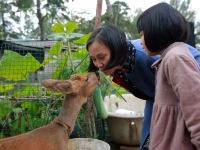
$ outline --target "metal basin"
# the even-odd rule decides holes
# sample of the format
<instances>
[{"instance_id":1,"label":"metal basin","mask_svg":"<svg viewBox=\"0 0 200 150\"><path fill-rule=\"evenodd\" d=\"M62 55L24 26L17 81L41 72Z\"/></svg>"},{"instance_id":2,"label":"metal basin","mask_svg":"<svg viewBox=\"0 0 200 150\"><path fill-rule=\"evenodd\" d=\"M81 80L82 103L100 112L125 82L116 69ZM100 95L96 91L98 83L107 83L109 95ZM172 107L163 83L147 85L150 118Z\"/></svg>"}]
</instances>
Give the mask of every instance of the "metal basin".
<instances>
[{"instance_id":1,"label":"metal basin","mask_svg":"<svg viewBox=\"0 0 200 150\"><path fill-rule=\"evenodd\" d=\"M136 98L130 94L123 94L125 95L121 95L126 99L127 103L123 100L119 100L119 98L114 96L109 97L105 98L105 105L108 112L108 118L106 119L108 130L108 137L109 137L111 141L121 144L126 145L139 145L140 143L140 136L143 120L143 116L145 101ZM126 110L120 112L117 110Z\"/></svg>"},{"instance_id":2,"label":"metal basin","mask_svg":"<svg viewBox=\"0 0 200 150\"><path fill-rule=\"evenodd\" d=\"M127 145L139 145L140 136L141 128L143 120L143 117L134 118L132 117L116 116L109 116L106 120L107 122L109 135L112 140L113 141L120 144Z\"/></svg>"}]
</instances>

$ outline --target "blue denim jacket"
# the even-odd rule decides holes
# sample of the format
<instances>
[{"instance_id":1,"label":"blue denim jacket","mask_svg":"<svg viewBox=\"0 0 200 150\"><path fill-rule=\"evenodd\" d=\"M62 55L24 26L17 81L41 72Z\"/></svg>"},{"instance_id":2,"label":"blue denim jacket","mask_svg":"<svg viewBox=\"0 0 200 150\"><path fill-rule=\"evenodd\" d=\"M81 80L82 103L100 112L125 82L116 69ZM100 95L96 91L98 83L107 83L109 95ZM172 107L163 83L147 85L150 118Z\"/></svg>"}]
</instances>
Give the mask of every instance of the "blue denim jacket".
<instances>
[{"instance_id":1,"label":"blue denim jacket","mask_svg":"<svg viewBox=\"0 0 200 150\"><path fill-rule=\"evenodd\" d=\"M141 138L140 140L141 146L144 144L145 140L149 134L150 132L150 128L151 118L153 106L155 90L155 73L153 69L151 67L152 63L156 61L159 57L160 56L148 56L144 49L142 47L139 39L135 40L132 40L131 42L134 46L136 50L134 70L130 73L128 78L132 85L133 84L139 90L151 98L146 101L144 113L144 120L142 129L141 134ZM200 65L200 51L199 51L195 48L189 45L187 45L189 50L196 60L199 65Z\"/></svg>"}]
</instances>

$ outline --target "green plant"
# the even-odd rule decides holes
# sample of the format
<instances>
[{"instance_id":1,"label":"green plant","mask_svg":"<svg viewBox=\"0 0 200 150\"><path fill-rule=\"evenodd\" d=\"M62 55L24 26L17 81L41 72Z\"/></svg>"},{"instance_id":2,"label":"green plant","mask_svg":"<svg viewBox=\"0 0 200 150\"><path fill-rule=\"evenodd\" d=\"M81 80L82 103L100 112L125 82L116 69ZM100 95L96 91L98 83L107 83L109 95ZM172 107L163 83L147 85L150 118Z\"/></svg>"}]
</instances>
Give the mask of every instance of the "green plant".
<instances>
[{"instance_id":1,"label":"green plant","mask_svg":"<svg viewBox=\"0 0 200 150\"><path fill-rule=\"evenodd\" d=\"M27 55L23 56L15 52L9 50L5 50L4 54L0 60L0 76L2 84L0 86L0 95L3 95L0 98L0 135L2 139L2 137L14 135L26 132L46 124L50 122L54 117L58 115L60 107L62 103L63 95L45 91L41 88L40 84L30 82L30 73L34 73L41 67L46 67L50 62L54 62L56 66L52 74L52 78L57 79L65 79L69 78L72 74L76 73L85 72L87 69L88 61L87 52L85 48L85 44L90 34L85 35L73 33L79 26L73 22L69 22L65 24L57 23L52 26L52 32L53 30L60 39L50 48L49 55L42 63L38 62L29 52ZM84 119L82 118L80 113L80 118Z\"/></svg>"},{"instance_id":2,"label":"green plant","mask_svg":"<svg viewBox=\"0 0 200 150\"><path fill-rule=\"evenodd\" d=\"M0 60L0 77L4 83L0 85L0 102L0 138L26 132L49 123L55 116L57 116L62 103L63 95L46 91L37 83L30 82L30 73L38 72L36 71L42 67L44 68L51 62L55 63L55 67L51 75L51 78L56 79L68 79L72 74L86 72L88 67L89 59L85 45L91 33L86 34L74 33L79 27L75 22L69 22L64 24L58 23L52 26L52 30L55 34L53 35L58 41L50 47L48 57L46 57L42 63L38 62L30 53L24 56L12 51L5 50L3 57ZM103 120L98 112L99 108L99 102L94 107L93 101L89 101L82 109L77 120L77 125L80 130L77 136L91 137L104 139L103 130ZM100 72L101 79L99 89L97 90L101 90L102 95L94 96L97 97L97 101L101 100L101 104L105 95L115 94L119 95L125 91L111 82L111 79L105 76Z\"/></svg>"},{"instance_id":3,"label":"green plant","mask_svg":"<svg viewBox=\"0 0 200 150\"><path fill-rule=\"evenodd\" d=\"M50 61L54 61L56 64L56 68L53 74L52 78L60 79L64 79L69 78L69 76L75 73L85 72L87 67L86 66L88 63L87 52L85 48L85 44L89 36L89 34L84 35L80 34L72 33L80 26L74 22L69 22L65 24L60 23L56 23L56 24L52 26L52 31L56 33L56 37L59 41L57 42L50 48L49 53L49 57L45 58L45 60L43 64L44 65L50 62Z\"/></svg>"}]
</instances>

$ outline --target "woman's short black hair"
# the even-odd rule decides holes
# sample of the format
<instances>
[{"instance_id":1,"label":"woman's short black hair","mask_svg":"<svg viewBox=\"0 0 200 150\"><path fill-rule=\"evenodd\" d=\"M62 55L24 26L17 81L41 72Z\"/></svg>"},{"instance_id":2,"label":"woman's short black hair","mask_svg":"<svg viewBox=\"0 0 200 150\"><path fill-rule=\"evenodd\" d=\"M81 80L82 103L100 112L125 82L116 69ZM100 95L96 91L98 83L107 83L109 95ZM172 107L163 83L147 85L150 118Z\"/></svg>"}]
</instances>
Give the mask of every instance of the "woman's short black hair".
<instances>
[{"instance_id":1,"label":"woman's short black hair","mask_svg":"<svg viewBox=\"0 0 200 150\"><path fill-rule=\"evenodd\" d=\"M174 42L184 42L187 40L188 34L188 30L189 30L187 21L186 20L180 12L179 12L170 5L166 3L162 2L164 3L159 3L151 7L142 13L139 17L137 21L137 28L138 32L143 32L144 36L145 44L150 51L154 52L158 52L164 49Z\"/></svg>"},{"instance_id":2,"label":"woman's short black hair","mask_svg":"<svg viewBox=\"0 0 200 150\"><path fill-rule=\"evenodd\" d=\"M128 46L126 36L124 32L119 28L113 25L105 25L93 31L87 42L86 46L87 50L88 50L91 44L96 41L97 42L101 43L108 47L109 51L110 49L111 57L107 65L106 66L107 69L111 68L115 66L123 64L126 58L128 51ZM92 60L90 58L90 64L88 70L91 71L95 71L99 69L94 65Z\"/></svg>"}]
</instances>

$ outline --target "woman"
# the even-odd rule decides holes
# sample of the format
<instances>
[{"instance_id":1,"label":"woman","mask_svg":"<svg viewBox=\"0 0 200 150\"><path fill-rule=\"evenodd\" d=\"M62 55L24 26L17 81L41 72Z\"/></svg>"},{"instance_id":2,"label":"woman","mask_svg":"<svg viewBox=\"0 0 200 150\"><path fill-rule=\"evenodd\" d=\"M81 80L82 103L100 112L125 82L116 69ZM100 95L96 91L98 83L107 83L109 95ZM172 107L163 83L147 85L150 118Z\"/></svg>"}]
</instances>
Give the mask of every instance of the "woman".
<instances>
[{"instance_id":1,"label":"woman","mask_svg":"<svg viewBox=\"0 0 200 150\"><path fill-rule=\"evenodd\" d=\"M150 143L150 149L157 150L174 150L178 149L185 150L191 150L200 149L200 83L200 67L189 51L189 49L184 42L187 40L188 30L188 26L184 17L175 9L167 3L160 3L155 5L144 11L138 19L137 24L138 31L140 32L142 44L149 56L160 55L162 56L152 65L156 70L156 88L155 98L152 116Z\"/></svg>"},{"instance_id":2,"label":"woman","mask_svg":"<svg viewBox=\"0 0 200 150\"><path fill-rule=\"evenodd\" d=\"M142 99L147 100L146 102L144 114L144 120L142 133L141 140L141 146L143 149L148 148L148 140L150 128L151 116L155 91L155 73L151 66L159 57L157 56L149 57L145 51L142 47L139 40L128 41L123 31L119 28L115 26L109 25L97 29L93 32L88 40L86 47L89 53L91 59L89 69L91 71L101 70L105 75L109 75L113 77L113 82L114 82L123 87L137 97ZM189 47L196 58L200 63L200 54L197 50L192 47Z\"/></svg>"}]
</instances>

